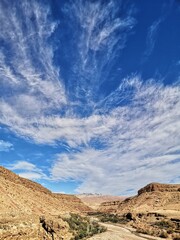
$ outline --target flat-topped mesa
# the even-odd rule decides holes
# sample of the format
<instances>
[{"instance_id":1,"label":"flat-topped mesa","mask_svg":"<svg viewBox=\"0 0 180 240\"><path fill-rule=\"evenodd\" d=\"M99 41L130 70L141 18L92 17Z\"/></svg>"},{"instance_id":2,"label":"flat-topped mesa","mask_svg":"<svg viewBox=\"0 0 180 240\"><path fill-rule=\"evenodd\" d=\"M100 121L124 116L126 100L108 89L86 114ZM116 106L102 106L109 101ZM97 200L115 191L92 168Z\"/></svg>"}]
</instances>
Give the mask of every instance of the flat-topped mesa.
<instances>
[{"instance_id":1,"label":"flat-topped mesa","mask_svg":"<svg viewBox=\"0 0 180 240\"><path fill-rule=\"evenodd\" d=\"M138 195L139 195L146 192L156 192L154 191L159 192L180 192L180 184L167 184L155 183L151 183L146 186L142 188L138 191Z\"/></svg>"}]
</instances>

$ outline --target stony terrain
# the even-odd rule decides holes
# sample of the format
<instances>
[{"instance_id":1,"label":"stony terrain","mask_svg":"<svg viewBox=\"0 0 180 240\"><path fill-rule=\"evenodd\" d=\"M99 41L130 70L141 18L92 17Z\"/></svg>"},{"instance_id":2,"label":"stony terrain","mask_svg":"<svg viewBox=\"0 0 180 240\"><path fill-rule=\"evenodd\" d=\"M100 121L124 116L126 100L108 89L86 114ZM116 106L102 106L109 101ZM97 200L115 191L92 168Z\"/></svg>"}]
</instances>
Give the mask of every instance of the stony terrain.
<instances>
[{"instance_id":1,"label":"stony terrain","mask_svg":"<svg viewBox=\"0 0 180 240\"><path fill-rule=\"evenodd\" d=\"M124 201L119 204L117 211L119 213L131 211L136 212L154 212L156 211L168 214L172 213L172 217L173 216L180 213L180 184L167 184L151 183L146 186L138 191L138 195L134 197L128 198Z\"/></svg>"},{"instance_id":2,"label":"stony terrain","mask_svg":"<svg viewBox=\"0 0 180 240\"><path fill-rule=\"evenodd\" d=\"M149 236L142 234L137 234L134 229L130 228L123 227L118 225L108 224L107 223L102 225L107 228L107 231L98 235L92 236L94 237L89 238L89 240L161 240L161 238L157 237Z\"/></svg>"},{"instance_id":3,"label":"stony terrain","mask_svg":"<svg viewBox=\"0 0 180 240\"><path fill-rule=\"evenodd\" d=\"M167 184L151 183L146 186L138 191L138 195L133 197L128 198L121 202L115 202L114 207L111 207L110 203L106 204L101 204L100 210L107 213L111 213L115 214L116 218L127 218L128 222L127 224L136 228L138 232L144 233L156 236L167 237L170 239L180 239L180 184Z\"/></svg>"},{"instance_id":4,"label":"stony terrain","mask_svg":"<svg viewBox=\"0 0 180 240\"><path fill-rule=\"evenodd\" d=\"M74 212L86 212L92 210L80 201L80 199L73 195L55 194L50 191L39 184L24 178L22 178L10 171L0 166L0 189L1 193L0 198L0 210L1 214L4 213L12 213L21 212L29 214L35 213L38 214L45 214L56 215L58 211L59 213Z\"/></svg>"},{"instance_id":5,"label":"stony terrain","mask_svg":"<svg viewBox=\"0 0 180 240\"><path fill-rule=\"evenodd\" d=\"M62 217L67 215L71 212L78 213L84 213L88 211L92 211L89 207L82 203L80 199L73 195L55 194L43 187L41 185L21 177L2 167L0 167L0 235L0 239L19 239L23 240L32 239L67 239L71 239L72 235L69 231L69 227L67 222L63 221Z\"/></svg>"},{"instance_id":6,"label":"stony terrain","mask_svg":"<svg viewBox=\"0 0 180 240\"><path fill-rule=\"evenodd\" d=\"M138 191L138 195L143 194L141 193L154 192L180 192L180 184L165 184L155 183L151 183L142 188Z\"/></svg>"},{"instance_id":7,"label":"stony terrain","mask_svg":"<svg viewBox=\"0 0 180 240\"><path fill-rule=\"evenodd\" d=\"M71 240L73 236L73 232L67 219L71 216L71 226L81 225L83 232L87 229L86 225L89 220L83 220L76 214L85 215L87 213L94 214L95 210L88 206L93 206L97 213L100 210L103 218L115 221L119 224L126 223L124 227L119 225L115 226L106 222L105 224L109 231L93 237L90 239L101 239L106 240L110 239L117 240L126 239L130 240L141 239L158 239L158 237L162 237L175 240L180 240L180 184L166 184L152 183L139 190L137 196L131 197L124 200L120 197L115 197L96 195L81 195L78 197L71 195L53 193L39 184L21 177L0 166L0 240L55 240ZM133 227L139 232L134 234L129 229ZM147 237L138 234L149 234ZM98 227L92 231L96 232L99 227L95 224ZM89 205L84 204L81 199ZM107 213L107 217L102 215ZM81 230L78 234L81 234ZM73 213L76 215L71 215ZM148 236L153 235L153 237Z\"/></svg>"},{"instance_id":8,"label":"stony terrain","mask_svg":"<svg viewBox=\"0 0 180 240\"><path fill-rule=\"evenodd\" d=\"M99 212L112 213L116 213L118 209L119 204L123 201L123 200L121 201L110 201L101 203L99 207L98 206L98 210Z\"/></svg>"},{"instance_id":9,"label":"stony terrain","mask_svg":"<svg viewBox=\"0 0 180 240\"><path fill-rule=\"evenodd\" d=\"M102 202L98 208L97 213L100 220L104 222L110 222L118 224L125 224L130 227L136 228L137 234L149 234L145 236L147 237L141 236L135 236L122 229L122 227L117 226L115 227L111 224L108 225L108 231L98 236L91 237L94 239L113 239L134 239L138 239L138 237L141 239L159 239L159 237L171 239L180 240L180 184L169 184L151 183L139 190L137 196L127 198L123 201L115 200L106 202Z\"/></svg>"}]
</instances>

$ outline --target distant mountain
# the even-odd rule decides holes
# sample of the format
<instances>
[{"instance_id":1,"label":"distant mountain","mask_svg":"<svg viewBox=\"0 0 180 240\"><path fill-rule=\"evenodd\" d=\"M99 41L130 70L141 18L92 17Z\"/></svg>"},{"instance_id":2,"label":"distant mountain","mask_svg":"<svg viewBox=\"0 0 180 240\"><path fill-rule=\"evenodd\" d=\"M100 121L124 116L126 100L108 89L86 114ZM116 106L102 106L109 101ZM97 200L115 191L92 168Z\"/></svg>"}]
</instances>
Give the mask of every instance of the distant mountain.
<instances>
[{"instance_id":1,"label":"distant mountain","mask_svg":"<svg viewBox=\"0 0 180 240\"><path fill-rule=\"evenodd\" d=\"M81 199L83 203L84 203L95 210L99 210L98 209L102 203L103 204L105 202L123 201L126 197L118 196L105 195L97 194L93 194L87 193L89 194L82 194L76 195L77 197Z\"/></svg>"}]
</instances>

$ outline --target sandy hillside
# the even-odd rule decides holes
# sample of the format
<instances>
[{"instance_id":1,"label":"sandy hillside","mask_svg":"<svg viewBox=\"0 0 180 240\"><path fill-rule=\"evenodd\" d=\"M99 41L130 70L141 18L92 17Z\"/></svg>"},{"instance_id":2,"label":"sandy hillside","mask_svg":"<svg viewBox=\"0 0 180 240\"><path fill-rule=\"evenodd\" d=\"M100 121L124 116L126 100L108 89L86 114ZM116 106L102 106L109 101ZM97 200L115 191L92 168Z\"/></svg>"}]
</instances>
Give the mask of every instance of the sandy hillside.
<instances>
[{"instance_id":1,"label":"sandy hillside","mask_svg":"<svg viewBox=\"0 0 180 240\"><path fill-rule=\"evenodd\" d=\"M92 210L83 203L80 199L73 195L55 194L50 191L39 184L29 180L22 178L10 171L0 166L0 235L0 239L19 239L24 240L31 239L35 240L38 239L52 239L52 234L59 239L69 239L73 236L69 231L69 227L67 223L63 221L61 217L66 215L70 212L79 213L84 213ZM54 233L58 231L58 234Z\"/></svg>"}]
</instances>

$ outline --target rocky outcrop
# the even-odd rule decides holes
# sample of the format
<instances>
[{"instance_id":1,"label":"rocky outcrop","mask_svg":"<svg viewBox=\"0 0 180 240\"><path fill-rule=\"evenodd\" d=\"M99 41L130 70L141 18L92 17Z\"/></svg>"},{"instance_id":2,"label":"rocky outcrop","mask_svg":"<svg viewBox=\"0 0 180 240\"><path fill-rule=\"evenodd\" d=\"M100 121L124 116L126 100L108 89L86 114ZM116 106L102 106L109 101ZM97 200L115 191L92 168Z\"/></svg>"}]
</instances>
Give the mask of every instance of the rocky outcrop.
<instances>
[{"instance_id":1,"label":"rocky outcrop","mask_svg":"<svg viewBox=\"0 0 180 240\"><path fill-rule=\"evenodd\" d=\"M50 218L51 219L47 219L43 216L41 217L40 218L40 234L39 234L42 238L40 239L55 240L61 240L68 239L72 238L72 234L68 231L66 230L69 230L69 224L68 226L67 222L62 221L62 219L58 218L54 219Z\"/></svg>"},{"instance_id":2,"label":"rocky outcrop","mask_svg":"<svg viewBox=\"0 0 180 240\"><path fill-rule=\"evenodd\" d=\"M60 218L54 217L41 217L34 215L24 215L18 214L20 215L0 215L0 239L2 240L6 239L7 240L15 240L13 239L20 240L38 240L42 239L51 240L69 240L73 237L69 230L69 225L64 221Z\"/></svg>"},{"instance_id":3,"label":"rocky outcrop","mask_svg":"<svg viewBox=\"0 0 180 240\"><path fill-rule=\"evenodd\" d=\"M80 213L91 210L85 205L82 201L75 196L71 195L59 194L55 194L50 191L39 184L29 180L22 178L10 171L0 166L0 213L21 213L23 212L27 214L33 214L44 215L42 214L51 215L56 215L56 214L72 212Z\"/></svg>"},{"instance_id":4,"label":"rocky outcrop","mask_svg":"<svg viewBox=\"0 0 180 240\"><path fill-rule=\"evenodd\" d=\"M143 192L140 194L136 196L125 199L124 201L119 204L117 211L117 213L133 212L144 212L165 211L170 213L171 212L176 212L180 214L180 192L176 191L172 192L151 191L153 192Z\"/></svg>"},{"instance_id":5,"label":"rocky outcrop","mask_svg":"<svg viewBox=\"0 0 180 240\"><path fill-rule=\"evenodd\" d=\"M101 203L101 204L98 209L99 212L110 213L116 213L117 210L119 205L122 201L111 201L109 202L105 202Z\"/></svg>"},{"instance_id":6,"label":"rocky outcrop","mask_svg":"<svg viewBox=\"0 0 180 240\"><path fill-rule=\"evenodd\" d=\"M156 192L154 191L161 192L180 192L180 184L165 184L155 183L151 183L146 186L142 188L138 191L138 195L139 195L146 192Z\"/></svg>"},{"instance_id":7,"label":"rocky outcrop","mask_svg":"<svg viewBox=\"0 0 180 240\"><path fill-rule=\"evenodd\" d=\"M41 193L49 194L52 192L41 185L35 182L29 180L25 178L20 177L11 171L5 168L0 166L0 177L4 178L3 179L14 183L17 184L21 185L25 187L33 190L34 191L43 192Z\"/></svg>"},{"instance_id":8,"label":"rocky outcrop","mask_svg":"<svg viewBox=\"0 0 180 240\"><path fill-rule=\"evenodd\" d=\"M128 224L136 228L138 232L160 237L171 239L180 239L179 227L180 219L180 193L179 189L180 185L178 184L167 184L151 183L146 186L138 191L138 195L133 197L128 198L121 202L118 207L116 213L121 216L125 216L129 222Z\"/></svg>"},{"instance_id":9,"label":"rocky outcrop","mask_svg":"<svg viewBox=\"0 0 180 240\"><path fill-rule=\"evenodd\" d=\"M67 240L71 239L72 235L69 231L69 225L62 218L72 212L81 214L90 210L93 211L88 207L79 199L75 195L55 194L50 191L39 184L18 176L12 172L0 166L0 240L3 239L9 240L13 239L20 240L38 240L42 239L51 240L62 239ZM40 216L44 216L45 217L40 219Z\"/></svg>"},{"instance_id":10,"label":"rocky outcrop","mask_svg":"<svg viewBox=\"0 0 180 240\"><path fill-rule=\"evenodd\" d=\"M66 194L53 194L54 196L62 202L66 204L66 206L71 210L71 214L73 212L77 212L84 213L91 212L92 210L89 206L85 205L79 198L74 195Z\"/></svg>"}]
</instances>

